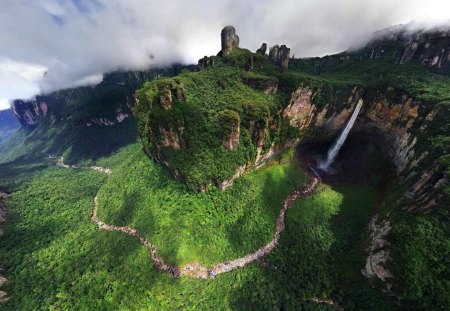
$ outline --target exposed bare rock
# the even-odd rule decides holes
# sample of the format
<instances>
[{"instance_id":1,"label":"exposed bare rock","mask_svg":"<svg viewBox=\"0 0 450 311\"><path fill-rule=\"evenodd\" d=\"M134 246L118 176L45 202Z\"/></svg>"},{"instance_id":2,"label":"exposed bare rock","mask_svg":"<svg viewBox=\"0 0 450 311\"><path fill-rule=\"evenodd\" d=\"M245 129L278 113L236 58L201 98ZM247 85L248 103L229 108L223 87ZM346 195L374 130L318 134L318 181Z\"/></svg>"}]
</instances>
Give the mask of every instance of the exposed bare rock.
<instances>
[{"instance_id":1,"label":"exposed bare rock","mask_svg":"<svg viewBox=\"0 0 450 311\"><path fill-rule=\"evenodd\" d=\"M46 103L44 102L39 103L34 100L25 101L23 100L14 100L11 104L11 108L14 114L17 118L23 127L30 129L34 129L38 124L41 117L45 117L47 115L48 107Z\"/></svg>"},{"instance_id":2,"label":"exposed bare rock","mask_svg":"<svg viewBox=\"0 0 450 311\"><path fill-rule=\"evenodd\" d=\"M233 176L225 180L218 182L218 186L221 190L225 190L233 184L234 180L238 178L243 175L246 169L246 165L245 165L238 167L238 168Z\"/></svg>"},{"instance_id":3,"label":"exposed bare rock","mask_svg":"<svg viewBox=\"0 0 450 311\"><path fill-rule=\"evenodd\" d=\"M394 103L387 99L382 97L371 105L366 115L372 125L384 134L389 143L387 152L395 165L399 173L404 171L415 156L414 149L417 139L413 136L409 130L418 116L418 103L411 98L404 96L402 102Z\"/></svg>"},{"instance_id":4,"label":"exposed bare rock","mask_svg":"<svg viewBox=\"0 0 450 311\"><path fill-rule=\"evenodd\" d=\"M240 131L240 118L239 114L234 111L230 110L224 110L219 112L217 118L223 134L222 140L222 144L226 149L231 150L235 150L239 147Z\"/></svg>"},{"instance_id":5,"label":"exposed bare rock","mask_svg":"<svg viewBox=\"0 0 450 311\"><path fill-rule=\"evenodd\" d=\"M279 58L279 49L280 49L279 45L273 45L269 50L269 59L275 62L277 62Z\"/></svg>"},{"instance_id":6,"label":"exposed bare rock","mask_svg":"<svg viewBox=\"0 0 450 311\"><path fill-rule=\"evenodd\" d=\"M282 68L287 69L288 67L290 56L290 48L286 48L288 47L286 45L282 45L280 46L279 55L279 62Z\"/></svg>"},{"instance_id":7,"label":"exposed bare rock","mask_svg":"<svg viewBox=\"0 0 450 311\"><path fill-rule=\"evenodd\" d=\"M211 57L204 56L203 58L198 61L198 69L204 69L210 67L214 67L214 59L215 58Z\"/></svg>"},{"instance_id":8,"label":"exposed bare rock","mask_svg":"<svg viewBox=\"0 0 450 311\"><path fill-rule=\"evenodd\" d=\"M374 215L369 224L369 245L367 249L368 256L367 258L365 267L361 270L362 274L367 278L372 280L377 279L381 280L386 285L386 289L389 291L392 285L393 275L386 267L386 263L391 260L390 253L387 248L390 244L387 238L391 228L390 221L386 219L378 223L377 224L378 215Z\"/></svg>"},{"instance_id":9,"label":"exposed bare rock","mask_svg":"<svg viewBox=\"0 0 450 311\"><path fill-rule=\"evenodd\" d=\"M271 47L269 51L269 59L273 61L275 63L281 66L282 68L287 69L289 64L290 54L290 50L286 45L282 45L280 46L276 45L272 47Z\"/></svg>"},{"instance_id":10,"label":"exposed bare rock","mask_svg":"<svg viewBox=\"0 0 450 311\"><path fill-rule=\"evenodd\" d=\"M179 150L181 146L180 143L180 135L172 130L173 129L167 130L163 128L160 128L159 133L160 131L160 144L164 147L168 147L172 148L176 150ZM180 132L184 131L181 129L179 129L179 133Z\"/></svg>"},{"instance_id":11,"label":"exposed bare rock","mask_svg":"<svg viewBox=\"0 0 450 311\"><path fill-rule=\"evenodd\" d=\"M309 126L313 118L316 109L315 105L311 102L313 97L313 91L308 87L300 86L292 95L289 105L285 108L283 112L283 116L287 118L292 126L302 129L303 128Z\"/></svg>"},{"instance_id":12,"label":"exposed bare rock","mask_svg":"<svg viewBox=\"0 0 450 311\"><path fill-rule=\"evenodd\" d=\"M266 43L262 43L261 47L258 49L257 49L256 53L258 53L264 55L266 54L267 49L267 45Z\"/></svg>"},{"instance_id":13,"label":"exposed bare rock","mask_svg":"<svg viewBox=\"0 0 450 311\"><path fill-rule=\"evenodd\" d=\"M231 150L236 150L239 146L240 131L240 127L239 123L234 126L235 127L231 130L230 134L223 139L222 144L226 149Z\"/></svg>"},{"instance_id":14,"label":"exposed bare rock","mask_svg":"<svg viewBox=\"0 0 450 311\"><path fill-rule=\"evenodd\" d=\"M225 56L229 55L232 51L238 48L239 48L239 38L236 34L235 28L232 26L226 26L226 27L222 29L221 36L221 51L219 52L220 56Z\"/></svg>"}]
</instances>

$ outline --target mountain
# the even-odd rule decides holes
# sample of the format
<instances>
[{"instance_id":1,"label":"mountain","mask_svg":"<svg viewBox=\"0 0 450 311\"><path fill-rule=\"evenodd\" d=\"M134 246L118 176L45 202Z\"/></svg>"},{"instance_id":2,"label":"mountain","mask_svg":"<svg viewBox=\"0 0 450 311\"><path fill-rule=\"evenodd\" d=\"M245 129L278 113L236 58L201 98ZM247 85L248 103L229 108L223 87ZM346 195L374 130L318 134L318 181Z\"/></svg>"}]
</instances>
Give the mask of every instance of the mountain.
<instances>
[{"instance_id":1,"label":"mountain","mask_svg":"<svg viewBox=\"0 0 450 311\"><path fill-rule=\"evenodd\" d=\"M12 110L23 129L9 142L15 148L0 147L0 162L4 162L19 159L28 160L40 158L49 154L63 154L71 161L92 161L96 158L117 148L135 139L134 122L129 119L133 116L130 110L133 102L133 93L146 81L169 75L174 75L189 67L175 65L169 68L132 72L118 72L105 75L104 79L99 85L92 87L82 87L64 90L45 95L38 95L34 100L16 100L12 102ZM103 148L96 148L100 142Z\"/></svg>"},{"instance_id":2,"label":"mountain","mask_svg":"<svg viewBox=\"0 0 450 311\"><path fill-rule=\"evenodd\" d=\"M13 133L19 129L20 125L17 120L13 114L11 110L7 109L9 110L4 110L0 111L0 145L10 138L9 137L13 134Z\"/></svg>"},{"instance_id":3,"label":"mountain","mask_svg":"<svg viewBox=\"0 0 450 311\"><path fill-rule=\"evenodd\" d=\"M176 77L147 83L137 93L137 103L133 109L141 136L150 155L169 168L174 176L183 180L194 189L204 189L209 185L215 183L224 188L245 171L256 167L300 138L304 131L321 131L333 137L341 128L359 100L365 102L356 129L366 134L367 139L380 139L380 151L391 161L407 190L405 196L408 210L425 212L446 204L448 187L448 150L445 144L448 138L450 80L447 74L430 73L430 69L446 72L450 50L450 32L436 33L411 35L413 42L407 42L401 34L377 40L360 50L317 60L300 60L321 66L320 74L308 75L297 69L296 60L290 60L290 70L283 70L273 59L273 47L269 56L234 47L226 56L212 56L204 67L205 59L200 62L201 71L182 73Z\"/></svg>"},{"instance_id":4,"label":"mountain","mask_svg":"<svg viewBox=\"0 0 450 311\"><path fill-rule=\"evenodd\" d=\"M137 72L109 73L99 85L59 91L29 101L15 100L11 107L23 128L0 148L0 190L11 194L5 200L10 218L0 245L0 256L6 264L5 275L9 280L7 308L15 309L258 309L316 310L321 309L372 310L445 310L450 303L448 244L450 193L450 77L449 72L450 32L441 30L411 32L401 27L382 31L364 47L320 58L293 59L287 45L275 45L268 49L265 42L255 53L243 48L234 27L228 26L221 33L221 49L217 55L201 58L196 66L181 66ZM348 137L329 172L316 168L361 102L361 108Z\"/></svg>"}]
</instances>

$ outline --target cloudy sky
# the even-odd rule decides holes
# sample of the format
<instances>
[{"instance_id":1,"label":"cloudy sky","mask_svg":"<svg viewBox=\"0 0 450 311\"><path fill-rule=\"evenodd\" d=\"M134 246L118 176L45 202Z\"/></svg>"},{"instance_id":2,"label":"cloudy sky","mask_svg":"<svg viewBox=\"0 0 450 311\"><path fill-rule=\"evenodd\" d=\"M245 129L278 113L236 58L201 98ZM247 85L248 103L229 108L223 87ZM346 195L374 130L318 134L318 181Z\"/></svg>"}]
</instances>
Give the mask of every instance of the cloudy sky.
<instances>
[{"instance_id":1,"label":"cloudy sky","mask_svg":"<svg viewBox=\"0 0 450 311\"><path fill-rule=\"evenodd\" d=\"M392 25L413 21L430 25L448 22L450 18L450 0L234 0L167 0L163 1L143 0L0 0L0 109L9 108L9 100L16 98L28 98L39 93L101 82L103 73L119 70L143 69L152 66L165 65L173 62L194 63L202 56L216 54L220 48L220 30L227 25L234 25L240 38L241 46L254 50L264 41L270 46L276 44L287 44L296 57L324 55L338 52L358 43L374 31Z\"/></svg>"}]
</instances>

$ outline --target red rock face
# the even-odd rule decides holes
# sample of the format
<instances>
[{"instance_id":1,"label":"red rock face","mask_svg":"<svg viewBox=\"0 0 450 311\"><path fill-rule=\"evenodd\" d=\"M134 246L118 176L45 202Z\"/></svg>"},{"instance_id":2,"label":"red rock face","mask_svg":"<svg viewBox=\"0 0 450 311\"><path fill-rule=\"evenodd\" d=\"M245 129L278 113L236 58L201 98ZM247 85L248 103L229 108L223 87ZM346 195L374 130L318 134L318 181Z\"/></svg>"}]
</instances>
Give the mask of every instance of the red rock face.
<instances>
[{"instance_id":1,"label":"red rock face","mask_svg":"<svg viewBox=\"0 0 450 311\"><path fill-rule=\"evenodd\" d=\"M16 100L11 103L12 110L15 115L23 127L30 129L34 128L38 125L38 121L41 115L44 115L44 112L40 109L40 105L37 104L35 100L27 101L20 100ZM44 104L45 114L47 113L47 106L48 105Z\"/></svg>"},{"instance_id":2,"label":"red rock face","mask_svg":"<svg viewBox=\"0 0 450 311\"><path fill-rule=\"evenodd\" d=\"M289 105L285 108L283 112L283 116L287 118L292 126L302 129L303 128L309 126L316 110L316 106L311 102L313 95L313 91L307 87L300 86L294 93L291 98Z\"/></svg>"}]
</instances>

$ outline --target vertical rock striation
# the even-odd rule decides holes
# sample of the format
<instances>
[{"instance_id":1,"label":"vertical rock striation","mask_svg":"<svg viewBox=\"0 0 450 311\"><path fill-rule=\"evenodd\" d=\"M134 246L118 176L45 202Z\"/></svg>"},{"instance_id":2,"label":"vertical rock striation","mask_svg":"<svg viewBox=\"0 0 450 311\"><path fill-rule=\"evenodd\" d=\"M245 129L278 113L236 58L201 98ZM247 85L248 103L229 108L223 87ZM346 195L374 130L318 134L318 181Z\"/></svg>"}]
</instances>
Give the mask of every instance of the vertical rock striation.
<instances>
[{"instance_id":1,"label":"vertical rock striation","mask_svg":"<svg viewBox=\"0 0 450 311\"><path fill-rule=\"evenodd\" d=\"M227 26L221 30L221 50L219 53L220 56L225 56L229 55L232 51L238 48L239 48L239 38L236 34L235 28L232 26Z\"/></svg>"}]
</instances>

